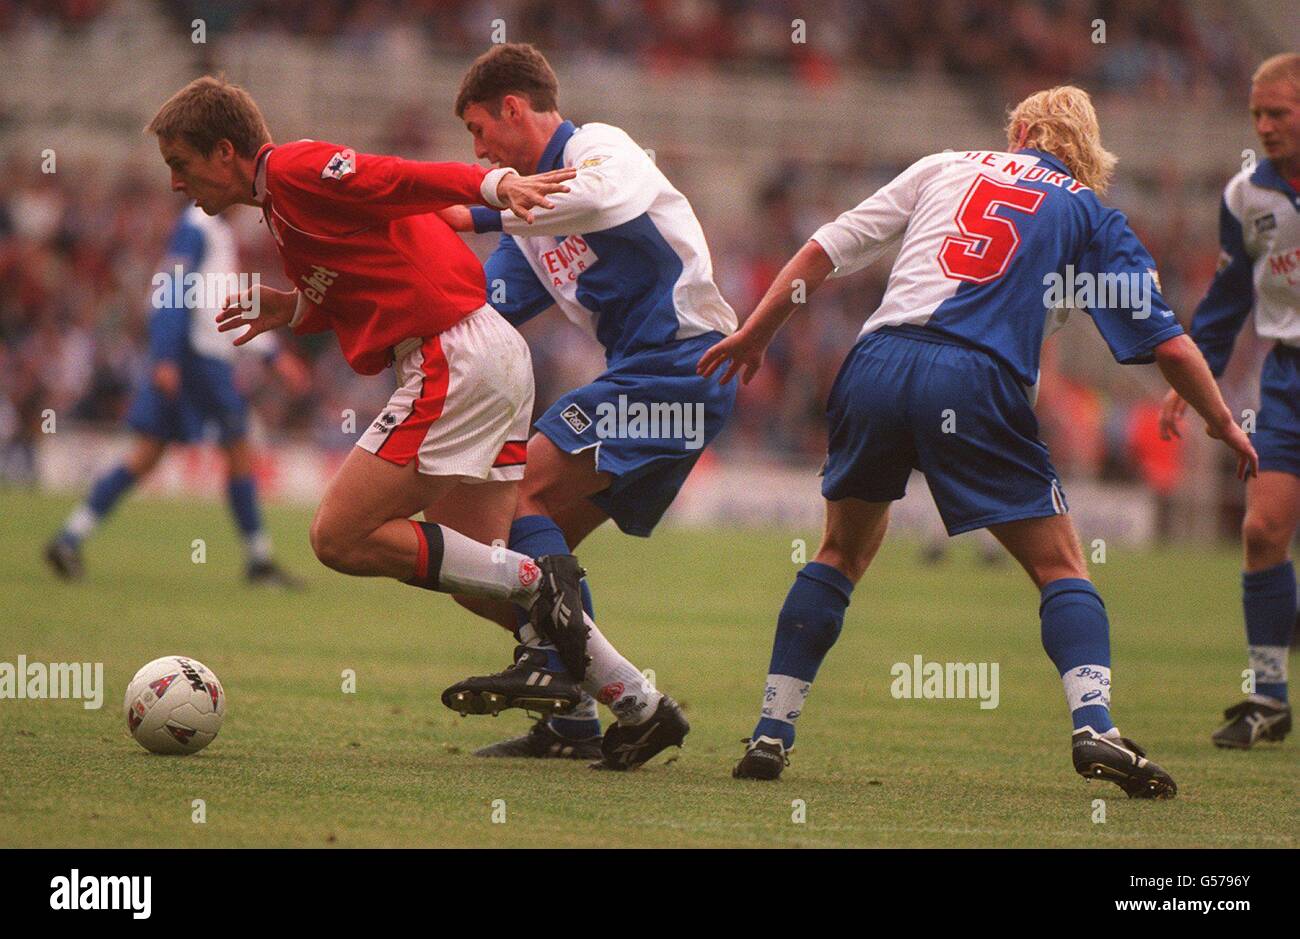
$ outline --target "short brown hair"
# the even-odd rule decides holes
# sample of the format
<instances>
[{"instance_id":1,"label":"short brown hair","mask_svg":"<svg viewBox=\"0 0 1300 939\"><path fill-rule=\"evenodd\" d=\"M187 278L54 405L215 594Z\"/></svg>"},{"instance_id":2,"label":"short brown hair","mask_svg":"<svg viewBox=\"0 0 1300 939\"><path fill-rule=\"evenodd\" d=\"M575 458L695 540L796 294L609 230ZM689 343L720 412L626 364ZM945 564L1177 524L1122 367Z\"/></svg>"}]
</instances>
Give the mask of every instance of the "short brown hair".
<instances>
[{"instance_id":1,"label":"short brown hair","mask_svg":"<svg viewBox=\"0 0 1300 939\"><path fill-rule=\"evenodd\" d=\"M254 157L263 144L271 141L271 136L258 106L246 90L217 77L205 76L192 81L170 98L147 125L146 132L167 140L181 140L206 157L221 139L229 140L237 153L244 157Z\"/></svg>"},{"instance_id":2,"label":"short brown hair","mask_svg":"<svg viewBox=\"0 0 1300 939\"><path fill-rule=\"evenodd\" d=\"M473 104L483 105L494 117L499 114L502 100L507 94L516 94L527 99L534 110L540 112L549 112L558 110L558 81L551 67L543 55L529 43L504 43L497 45L477 58L463 79L455 103L455 115L462 118L466 108Z\"/></svg>"}]
</instances>

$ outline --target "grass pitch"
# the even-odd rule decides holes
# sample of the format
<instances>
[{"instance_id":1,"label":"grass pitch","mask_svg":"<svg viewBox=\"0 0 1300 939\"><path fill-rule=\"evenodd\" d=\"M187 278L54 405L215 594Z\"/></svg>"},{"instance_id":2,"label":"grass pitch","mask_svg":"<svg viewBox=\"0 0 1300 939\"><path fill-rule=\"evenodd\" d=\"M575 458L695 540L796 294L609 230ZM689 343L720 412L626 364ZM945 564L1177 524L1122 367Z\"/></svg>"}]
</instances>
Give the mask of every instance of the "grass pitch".
<instances>
[{"instance_id":1,"label":"grass pitch","mask_svg":"<svg viewBox=\"0 0 1300 939\"><path fill-rule=\"evenodd\" d=\"M793 764L777 784L733 781L729 774L756 716L777 611L794 574L792 539L816 543L814 531L700 532L666 529L647 542L602 530L583 547L602 630L685 706L694 727L686 748L630 774L594 773L578 762L481 760L471 750L528 726L523 713L460 719L437 700L447 683L508 663L510 638L438 596L385 581L348 578L325 570L309 555L306 511L271 507L267 517L284 564L309 578L311 592L293 596L244 588L238 544L223 506L133 499L87 544L88 581L64 586L47 573L38 554L73 500L0 491L0 661L104 662L104 708L86 711L78 701L0 700L0 846L960 846L1297 846L1298 739L1244 753L1215 750L1208 739L1222 708L1238 699L1243 656L1236 552L1181 549L1135 554L1115 545L1093 572L1112 615L1116 719L1179 781L1179 798L1167 803L1132 802L1113 785L1082 782L1069 765L1067 717L1059 681L1040 646L1036 594L1019 569L982 567L964 545L941 567L920 568L912 543L890 541L853 598L841 638L822 669L800 725ZM191 654L216 671L229 695L225 727L208 751L186 758L150 756L126 736L120 709L125 686L140 664L167 653ZM982 711L975 700L897 700L890 695L892 663L924 660L999 663L1000 706ZM207 563L191 563L195 538L206 540ZM345 668L356 672L356 693L341 692ZM193 821L195 799L206 804L206 822ZM1098 798L1105 800L1105 823L1094 822Z\"/></svg>"}]
</instances>

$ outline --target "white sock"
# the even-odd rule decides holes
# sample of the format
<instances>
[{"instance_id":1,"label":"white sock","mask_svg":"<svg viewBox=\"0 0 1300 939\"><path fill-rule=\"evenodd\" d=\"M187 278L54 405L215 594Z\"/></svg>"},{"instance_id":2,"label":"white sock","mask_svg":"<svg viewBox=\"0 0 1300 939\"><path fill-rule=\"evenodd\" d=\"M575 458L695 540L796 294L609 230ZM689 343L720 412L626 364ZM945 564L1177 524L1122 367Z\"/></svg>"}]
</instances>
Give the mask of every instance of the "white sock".
<instances>
[{"instance_id":1,"label":"white sock","mask_svg":"<svg viewBox=\"0 0 1300 939\"><path fill-rule=\"evenodd\" d=\"M269 562L271 558L271 541L269 536L261 530L245 538L245 547L247 559L251 563L262 563Z\"/></svg>"},{"instance_id":2,"label":"white sock","mask_svg":"<svg viewBox=\"0 0 1300 939\"><path fill-rule=\"evenodd\" d=\"M609 707L622 725L633 726L642 723L652 715L663 696L633 664L621 655L603 635L590 617L583 615L590 630L587 647L591 660L581 687L599 701Z\"/></svg>"},{"instance_id":3,"label":"white sock","mask_svg":"<svg viewBox=\"0 0 1300 939\"><path fill-rule=\"evenodd\" d=\"M1071 713L1082 707L1090 705L1100 706L1109 710L1111 703L1111 671L1109 667L1093 664L1074 666L1061 676L1067 701L1068 708Z\"/></svg>"},{"instance_id":4,"label":"white sock","mask_svg":"<svg viewBox=\"0 0 1300 939\"><path fill-rule=\"evenodd\" d=\"M789 724L793 727L804 707L813 682L787 675L775 674L768 674L765 685L763 703L761 709L761 717Z\"/></svg>"},{"instance_id":5,"label":"white sock","mask_svg":"<svg viewBox=\"0 0 1300 939\"><path fill-rule=\"evenodd\" d=\"M70 534L79 541L91 534L98 525L100 519L88 505L82 504L69 515L64 525L64 530Z\"/></svg>"},{"instance_id":6,"label":"white sock","mask_svg":"<svg viewBox=\"0 0 1300 939\"><path fill-rule=\"evenodd\" d=\"M1248 645L1248 665L1254 671L1256 683L1275 683L1286 684L1288 680L1288 655L1290 650L1288 646Z\"/></svg>"},{"instance_id":7,"label":"white sock","mask_svg":"<svg viewBox=\"0 0 1300 939\"><path fill-rule=\"evenodd\" d=\"M446 526L439 525L442 534L443 552L437 575L439 591L483 598L512 601L526 608L531 607L538 589L540 571L530 557L500 546L491 546L480 543Z\"/></svg>"}]
</instances>

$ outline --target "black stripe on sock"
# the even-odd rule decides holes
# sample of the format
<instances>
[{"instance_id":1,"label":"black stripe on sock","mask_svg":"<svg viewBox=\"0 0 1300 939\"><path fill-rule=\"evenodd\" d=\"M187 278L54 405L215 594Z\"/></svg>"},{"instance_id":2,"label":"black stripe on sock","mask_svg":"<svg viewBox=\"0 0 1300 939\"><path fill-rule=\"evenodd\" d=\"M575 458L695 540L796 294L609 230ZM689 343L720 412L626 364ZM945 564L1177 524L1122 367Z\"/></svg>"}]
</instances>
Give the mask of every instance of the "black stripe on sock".
<instances>
[{"instance_id":1,"label":"black stripe on sock","mask_svg":"<svg viewBox=\"0 0 1300 939\"><path fill-rule=\"evenodd\" d=\"M415 585L431 590L440 590L440 573L445 551L444 541L441 527L438 523L422 522L417 522L424 534L427 545L427 557L426 574L423 579L418 579Z\"/></svg>"}]
</instances>

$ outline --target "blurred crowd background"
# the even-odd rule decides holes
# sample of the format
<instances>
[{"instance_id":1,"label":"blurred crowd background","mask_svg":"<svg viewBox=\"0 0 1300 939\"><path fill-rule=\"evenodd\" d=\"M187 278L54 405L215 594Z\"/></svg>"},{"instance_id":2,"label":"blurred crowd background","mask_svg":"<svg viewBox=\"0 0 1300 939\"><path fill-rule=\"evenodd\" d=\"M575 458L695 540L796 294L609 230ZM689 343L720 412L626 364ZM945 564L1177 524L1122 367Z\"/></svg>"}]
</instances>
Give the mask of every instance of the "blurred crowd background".
<instances>
[{"instance_id":1,"label":"blurred crowd background","mask_svg":"<svg viewBox=\"0 0 1300 939\"><path fill-rule=\"evenodd\" d=\"M598 63L602 74L778 75L808 89L829 88L863 74L890 84L905 112L912 81L948 86L986 114L987 140L909 140L906 159L865 148L814 161L795 155L769 162L729 201L686 185L705 178L671 147L658 162L699 208L721 289L743 318L753 307L778 269L818 225L864 198L914 158L947 147L998 145L1004 109L1029 91L1066 81L1081 83L1096 95L1106 137L1107 103L1139 99L1158 110L1200 109L1240 121L1242 147L1254 144L1245 109L1255 62L1277 50L1260 19L1242 16L1237 4L1163 0L938 0L928 3L840 0L809 5L782 0L575 0L486 4L477 0L170 0L144 9L183 42L198 17L215 37L308 44L321 57L344 53L380 56L401 35L465 66L485 45L485 23L508 16L511 40L533 41L553 60L565 89ZM149 283L181 203L166 190L160 166L135 160L43 174L37 154L5 147L6 134L21 118L0 99L0 478L32 479L44 409L76 422L110 427L121 420L133 388L148 374ZM1154 437L1159 376L1094 364L1107 353L1088 327L1075 323L1047 348L1038 414L1056 463L1066 478L1129 479L1168 494L1179 483L1180 453ZM718 456L817 463L825 447L822 408L839 363L884 290L887 262L864 274L830 284L774 346L767 368L743 391L733 424L717 443ZM1123 207L1158 262L1165 295L1186 323L1216 268L1216 204L1223 183L1241 167L1236 151L1208 164L1164 153L1157 169L1132 169L1121 149L1120 177L1108 201ZM336 431L339 411L352 406L363 419L390 394L387 379L360 379L347 369L330 338L286 343L313 370L313 391L292 397L257 355L243 358L239 377L257 404L259 440L311 439L326 447L347 447ZM0 43L43 42L50 36L92 36L114 20L127 0L0 0ZM534 351L540 408L599 368L599 357L554 315L525 327ZM365 146L415 157L469 160L468 139L444 139L426 118L436 103L395 99L381 119L382 132ZM271 242L250 211L236 217L249 269L277 287L284 283ZM1245 336L1225 385L1230 397L1247 404L1263 348ZM792 24L808 5L816 9L815 39L791 43ZM216 43L195 48L194 74L222 67ZM1105 43L1080 40L1097 20L1104 21ZM621 124L618 114L566 115ZM476 251L491 251L492 240L475 239Z\"/></svg>"},{"instance_id":2,"label":"blurred crowd background","mask_svg":"<svg viewBox=\"0 0 1300 939\"><path fill-rule=\"evenodd\" d=\"M173 0L159 5L182 31L198 16L216 36L253 32L319 40L341 49L380 53L395 32L417 31L438 51L455 54L482 43L483 25L500 12L508 13L514 30L558 58L605 58L651 72L691 70L779 70L804 83L831 83L850 70L863 69L902 76L932 70L955 80L1023 89L1078 80L1105 92L1154 94L1160 97L1229 97L1250 73L1250 44L1235 4L1199 4L1183 0L825 0L814 3L787 0L547 0L495 3L482 0ZM44 29L90 31L114 0L0 0L0 33ZM820 31L816 43L791 43L791 21L811 15L821 22L834 21L836 29ZM1069 25L1103 19L1107 30L1106 44L1079 43Z\"/></svg>"}]
</instances>

